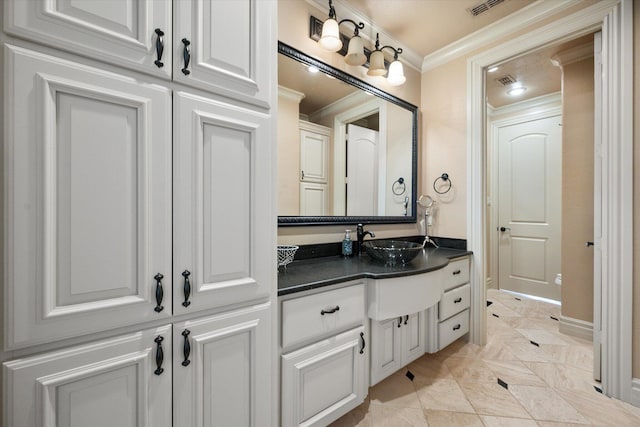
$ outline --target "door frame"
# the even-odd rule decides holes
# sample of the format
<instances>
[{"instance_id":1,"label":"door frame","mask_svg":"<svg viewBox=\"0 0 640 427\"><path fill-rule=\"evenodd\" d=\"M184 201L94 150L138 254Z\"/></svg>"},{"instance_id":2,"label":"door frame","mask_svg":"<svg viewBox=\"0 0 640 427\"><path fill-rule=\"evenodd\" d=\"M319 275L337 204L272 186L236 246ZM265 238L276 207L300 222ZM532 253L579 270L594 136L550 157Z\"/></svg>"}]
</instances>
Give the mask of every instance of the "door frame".
<instances>
[{"instance_id":1,"label":"door frame","mask_svg":"<svg viewBox=\"0 0 640 427\"><path fill-rule=\"evenodd\" d=\"M604 162L603 167L602 198L604 208L602 222L603 235L602 244L602 386L606 395L630 402L632 395L632 321L633 271L633 29L632 0L603 0L586 8L503 43L467 60L467 170L467 231L468 249L473 251L475 260L471 269L472 296L470 340L478 345L486 343L486 279L485 268L486 256L486 134L485 69L490 65L504 61L549 43L568 40L599 30L603 33L603 66L609 78L602 83L605 91L603 110L602 137Z\"/></svg>"},{"instance_id":2,"label":"door frame","mask_svg":"<svg viewBox=\"0 0 640 427\"><path fill-rule=\"evenodd\" d=\"M489 132L487 142L488 146L487 153L491 167L487 169L487 184L490 190L487 199L490 214L488 225L489 258L486 288L498 288L499 256L498 234L493 232L499 226L498 213L499 200L498 195L499 188L498 169L497 171L499 149L498 144L498 133L500 128L535 120L562 115L562 108L561 93L557 92L552 94L541 96L530 100L514 103L504 107L490 108L488 114Z\"/></svg>"}]
</instances>

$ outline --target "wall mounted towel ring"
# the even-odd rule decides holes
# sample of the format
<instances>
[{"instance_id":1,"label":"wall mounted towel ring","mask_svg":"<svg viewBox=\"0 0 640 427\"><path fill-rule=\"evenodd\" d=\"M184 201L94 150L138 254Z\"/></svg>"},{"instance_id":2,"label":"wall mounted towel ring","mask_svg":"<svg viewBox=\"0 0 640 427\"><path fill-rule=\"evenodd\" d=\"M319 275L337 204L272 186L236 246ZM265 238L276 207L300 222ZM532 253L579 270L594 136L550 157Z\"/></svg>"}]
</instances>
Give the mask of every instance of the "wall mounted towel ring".
<instances>
[{"instance_id":1,"label":"wall mounted towel ring","mask_svg":"<svg viewBox=\"0 0 640 427\"><path fill-rule=\"evenodd\" d=\"M434 191L439 194L444 194L450 191L452 186L452 182L447 173L444 173L434 181L433 186ZM448 183L448 187L443 191L439 191L436 186L440 180L442 180L444 186L447 182Z\"/></svg>"},{"instance_id":2,"label":"wall mounted towel ring","mask_svg":"<svg viewBox=\"0 0 640 427\"><path fill-rule=\"evenodd\" d=\"M393 194L399 196L405 193L406 191L406 185L405 181L403 177L399 177L392 185L392 190Z\"/></svg>"}]
</instances>

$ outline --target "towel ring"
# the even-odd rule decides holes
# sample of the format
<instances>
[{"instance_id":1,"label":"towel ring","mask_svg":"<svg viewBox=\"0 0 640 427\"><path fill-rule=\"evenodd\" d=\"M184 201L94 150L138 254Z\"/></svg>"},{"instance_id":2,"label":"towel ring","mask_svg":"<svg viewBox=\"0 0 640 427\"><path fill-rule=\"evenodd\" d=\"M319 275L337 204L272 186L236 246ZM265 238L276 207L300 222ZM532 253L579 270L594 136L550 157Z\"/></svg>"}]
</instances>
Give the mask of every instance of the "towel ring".
<instances>
[{"instance_id":1,"label":"towel ring","mask_svg":"<svg viewBox=\"0 0 640 427\"><path fill-rule=\"evenodd\" d=\"M406 191L406 185L405 181L403 177L399 177L392 185L392 190L393 194L399 196L405 193Z\"/></svg>"},{"instance_id":2,"label":"towel ring","mask_svg":"<svg viewBox=\"0 0 640 427\"><path fill-rule=\"evenodd\" d=\"M450 191L452 186L452 182L447 173L443 173L442 175L434 180L433 187L434 191L439 194L444 194ZM437 183L441 180L445 183L449 182L448 183L448 187L443 191L439 191L436 187Z\"/></svg>"}]
</instances>

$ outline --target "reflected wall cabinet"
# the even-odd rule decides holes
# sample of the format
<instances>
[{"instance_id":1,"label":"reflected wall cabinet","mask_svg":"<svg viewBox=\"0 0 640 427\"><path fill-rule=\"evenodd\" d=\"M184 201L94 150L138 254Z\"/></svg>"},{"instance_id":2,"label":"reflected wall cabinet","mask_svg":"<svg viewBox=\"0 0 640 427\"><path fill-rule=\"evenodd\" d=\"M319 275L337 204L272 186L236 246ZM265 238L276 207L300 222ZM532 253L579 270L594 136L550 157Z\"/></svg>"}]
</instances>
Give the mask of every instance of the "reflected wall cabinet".
<instances>
[{"instance_id":1,"label":"reflected wall cabinet","mask_svg":"<svg viewBox=\"0 0 640 427\"><path fill-rule=\"evenodd\" d=\"M246 0L211 2L133 0L54 2L9 0L3 2L3 127L6 133L2 147L3 325L3 425L31 427L49 425L259 426L272 419L273 307L275 300L275 133L276 1Z\"/></svg>"}]
</instances>

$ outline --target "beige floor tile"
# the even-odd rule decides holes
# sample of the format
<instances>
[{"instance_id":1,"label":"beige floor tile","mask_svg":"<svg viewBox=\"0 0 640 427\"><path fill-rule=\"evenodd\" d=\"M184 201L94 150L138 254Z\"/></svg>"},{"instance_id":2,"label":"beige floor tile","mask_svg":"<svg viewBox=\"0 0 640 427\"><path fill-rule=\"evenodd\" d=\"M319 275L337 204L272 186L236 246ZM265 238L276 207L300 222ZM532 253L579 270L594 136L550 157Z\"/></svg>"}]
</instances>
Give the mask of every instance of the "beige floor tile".
<instances>
[{"instance_id":1,"label":"beige floor tile","mask_svg":"<svg viewBox=\"0 0 640 427\"><path fill-rule=\"evenodd\" d=\"M572 345L568 346L564 345L540 344L541 349L552 356L556 363L566 364L581 369L591 371L593 370L593 346L588 347L584 346Z\"/></svg>"},{"instance_id":2,"label":"beige floor tile","mask_svg":"<svg viewBox=\"0 0 640 427\"><path fill-rule=\"evenodd\" d=\"M624 410L637 417L640 418L640 407L637 407L627 403L618 400L614 400L616 404Z\"/></svg>"},{"instance_id":3,"label":"beige floor tile","mask_svg":"<svg viewBox=\"0 0 640 427\"><path fill-rule=\"evenodd\" d=\"M523 418L530 418L529 415L508 390L495 383L480 383L474 382L470 383L458 382L467 398L475 410L478 415L490 415Z\"/></svg>"},{"instance_id":4,"label":"beige floor tile","mask_svg":"<svg viewBox=\"0 0 640 427\"><path fill-rule=\"evenodd\" d=\"M403 375L392 375L374 386L370 388L370 398L372 403L387 406L406 408L422 408L414 387L412 381Z\"/></svg>"},{"instance_id":5,"label":"beige floor tile","mask_svg":"<svg viewBox=\"0 0 640 427\"><path fill-rule=\"evenodd\" d=\"M453 412L433 410L425 410L425 414L428 422L429 427L484 427L484 426L479 416L475 414L470 414L457 412Z\"/></svg>"},{"instance_id":6,"label":"beige floor tile","mask_svg":"<svg viewBox=\"0 0 640 427\"><path fill-rule=\"evenodd\" d=\"M454 378L459 381L497 382L497 378L494 374L481 359L465 357L451 357L446 359L445 363Z\"/></svg>"},{"instance_id":7,"label":"beige floor tile","mask_svg":"<svg viewBox=\"0 0 640 427\"><path fill-rule=\"evenodd\" d=\"M526 385L543 386L547 385L544 381L526 366L525 363L518 361L505 361L485 360L485 364L491 369L498 378L510 385L513 384Z\"/></svg>"},{"instance_id":8,"label":"beige floor tile","mask_svg":"<svg viewBox=\"0 0 640 427\"><path fill-rule=\"evenodd\" d=\"M585 370L576 368L569 365L550 363L525 362L526 366L539 377L543 379L551 388L574 389L588 391L594 391L593 386L598 384L592 379L592 372Z\"/></svg>"},{"instance_id":9,"label":"beige floor tile","mask_svg":"<svg viewBox=\"0 0 640 427\"><path fill-rule=\"evenodd\" d=\"M519 316L521 317L507 317L501 318L506 324L513 328L517 328L538 329L547 330L558 331L558 321L554 320L550 318L534 318Z\"/></svg>"},{"instance_id":10,"label":"beige floor tile","mask_svg":"<svg viewBox=\"0 0 640 427\"><path fill-rule=\"evenodd\" d=\"M526 338L540 344L570 345L570 343L566 340L558 333L554 333L550 331L546 330L538 329L531 329L515 328L520 333Z\"/></svg>"},{"instance_id":11,"label":"beige floor tile","mask_svg":"<svg viewBox=\"0 0 640 427\"><path fill-rule=\"evenodd\" d=\"M501 302L497 301L490 305L487 309L487 316L494 314L498 315L500 318L505 317L520 317L521 315L516 311L515 311L510 307Z\"/></svg>"},{"instance_id":12,"label":"beige floor tile","mask_svg":"<svg viewBox=\"0 0 640 427\"><path fill-rule=\"evenodd\" d=\"M514 343L509 346L509 350L520 360L524 362L547 362L552 363L555 361L553 357L544 351L540 348L530 343Z\"/></svg>"},{"instance_id":13,"label":"beige floor tile","mask_svg":"<svg viewBox=\"0 0 640 427\"><path fill-rule=\"evenodd\" d=\"M626 411L619 406L616 401L594 391L562 390L557 390L557 393L565 400L591 421L594 425L603 426L636 426L640 425L640 418Z\"/></svg>"},{"instance_id":14,"label":"beige floor tile","mask_svg":"<svg viewBox=\"0 0 640 427\"><path fill-rule=\"evenodd\" d=\"M530 419L511 418L505 417L501 417L481 415L480 417L483 423L487 427L537 427L538 425L536 422Z\"/></svg>"},{"instance_id":15,"label":"beige floor tile","mask_svg":"<svg viewBox=\"0 0 640 427\"><path fill-rule=\"evenodd\" d=\"M518 385L512 385L508 389L534 419L538 420L568 422L582 424L589 424L588 420L583 417L578 411L561 398L559 394L549 387L545 387Z\"/></svg>"},{"instance_id":16,"label":"beige floor tile","mask_svg":"<svg viewBox=\"0 0 640 427\"><path fill-rule=\"evenodd\" d=\"M410 364L407 369L413 373L416 377L437 379L440 378L447 378L452 379L453 377L443 360L441 360L423 356L424 357L419 358Z\"/></svg>"},{"instance_id":17,"label":"beige floor tile","mask_svg":"<svg viewBox=\"0 0 640 427\"><path fill-rule=\"evenodd\" d=\"M445 411L474 413L474 410L456 381L451 379L437 379L424 381L418 378L413 381L419 398L424 409L440 410Z\"/></svg>"},{"instance_id":18,"label":"beige floor tile","mask_svg":"<svg viewBox=\"0 0 640 427\"><path fill-rule=\"evenodd\" d=\"M541 427L583 427L586 425L584 424L569 423L557 422L541 421L537 421L538 425Z\"/></svg>"},{"instance_id":19,"label":"beige floor tile","mask_svg":"<svg viewBox=\"0 0 640 427\"><path fill-rule=\"evenodd\" d=\"M365 402L353 410L343 416L331 424L330 423L330 427L372 427L370 412L369 413L370 404L368 398Z\"/></svg>"},{"instance_id":20,"label":"beige floor tile","mask_svg":"<svg viewBox=\"0 0 640 427\"><path fill-rule=\"evenodd\" d=\"M427 427L428 425L423 410L414 408L397 408L379 405L372 402L370 409L372 423L371 423L372 427Z\"/></svg>"},{"instance_id":21,"label":"beige floor tile","mask_svg":"<svg viewBox=\"0 0 640 427\"><path fill-rule=\"evenodd\" d=\"M478 352L476 357L486 361L487 360L517 361L518 359L513 353L509 351L508 347L504 343L497 340L491 340L486 344L484 348Z\"/></svg>"}]
</instances>

